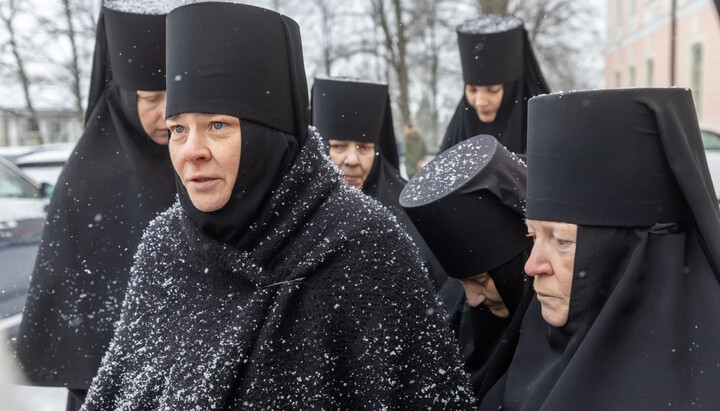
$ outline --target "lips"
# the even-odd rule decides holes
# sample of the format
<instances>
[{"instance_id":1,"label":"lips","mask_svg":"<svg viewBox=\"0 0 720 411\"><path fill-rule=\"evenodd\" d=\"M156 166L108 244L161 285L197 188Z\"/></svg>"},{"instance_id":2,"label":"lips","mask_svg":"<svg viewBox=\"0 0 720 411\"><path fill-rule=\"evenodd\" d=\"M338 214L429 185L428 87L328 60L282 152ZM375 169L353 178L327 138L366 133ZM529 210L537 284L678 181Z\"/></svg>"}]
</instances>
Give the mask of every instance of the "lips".
<instances>
[{"instance_id":1,"label":"lips","mask_svg":"<svg viewBox=\"0 0 720 411\"><path fill-rule=\"evenodd\" d=\"M200 175L198 176L194 176L187 180L188 184L192 188L197 191L203 191L207 190L212 189L215 184L221 180L218 178Z\"/></svg>"}]
</instances>

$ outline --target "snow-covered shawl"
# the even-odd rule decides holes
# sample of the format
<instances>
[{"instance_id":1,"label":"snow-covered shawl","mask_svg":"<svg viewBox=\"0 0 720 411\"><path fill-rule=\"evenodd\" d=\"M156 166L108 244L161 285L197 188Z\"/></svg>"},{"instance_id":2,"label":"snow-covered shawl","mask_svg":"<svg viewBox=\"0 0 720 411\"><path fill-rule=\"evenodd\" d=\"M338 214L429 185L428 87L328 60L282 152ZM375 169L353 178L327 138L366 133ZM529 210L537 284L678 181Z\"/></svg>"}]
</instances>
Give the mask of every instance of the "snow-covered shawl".
<instances>
[{"instance_id":1,"label":"snow-covered shawl","mask_svg":"<svg viewBox=\"0 0 720 411\"><path fill-rule=\"evenodd\" d=\"M138 251L122 315L113 340L82 409L144 410L281 409L469 409L474 402L454 344L442 323L429 281L410 239L385 208L363 194L339 182L338 171L323 153L317 134L309 139L237 249L202 236L177 203L151 223Z\"/></svg>"}]
</instances>

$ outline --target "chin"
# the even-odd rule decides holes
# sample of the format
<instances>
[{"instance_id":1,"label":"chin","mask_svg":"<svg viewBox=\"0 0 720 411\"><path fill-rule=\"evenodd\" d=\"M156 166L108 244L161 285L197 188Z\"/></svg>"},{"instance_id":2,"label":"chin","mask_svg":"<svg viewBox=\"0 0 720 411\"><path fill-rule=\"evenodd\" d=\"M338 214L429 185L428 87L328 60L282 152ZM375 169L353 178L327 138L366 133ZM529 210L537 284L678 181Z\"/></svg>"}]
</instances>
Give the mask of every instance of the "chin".
<instances>
[{"instance_id":1,"label":"chin","mask_svg":"<svg viewBox=\"0 0 720 411\"><path fill-rule=\"evenodd\" d=\"M567 312L563 314L552 310L547 309L543 307L542 312L543 319L550 325L554 327L560 328L567 324L568 316Z\"/></svg>"},{"instance_id":2,"label":"chin","mask_svg":"<svg viewBox=\"0 0 720 411\"><path fill-rule=\"evenodd\" d=\"M192 198L194 197L191 194L190 197L191 201L194 207L200 211L205 212L211 212L216 211L222 208L227 202L227 200L223 201L220 201L216 199Z\"/></svg>"}]
</instances>

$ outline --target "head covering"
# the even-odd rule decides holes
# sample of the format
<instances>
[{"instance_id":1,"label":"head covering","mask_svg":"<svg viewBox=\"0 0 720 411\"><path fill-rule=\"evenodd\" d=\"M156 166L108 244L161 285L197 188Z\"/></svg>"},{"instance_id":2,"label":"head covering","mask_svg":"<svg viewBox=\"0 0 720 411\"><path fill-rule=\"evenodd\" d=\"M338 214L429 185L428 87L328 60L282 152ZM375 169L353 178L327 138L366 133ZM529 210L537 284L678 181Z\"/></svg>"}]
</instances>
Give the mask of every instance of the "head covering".
<instances>
[{"instance_id":1,"label":"head covering","mask_svg":"<svg viewBox=\"0 0 720 411\"><path fill-rule=\"evenodd\" d=\"M400 205L399 200L400 193L406 183L399 172L392 116L387 85L350 79L328 79L315 79L312 91L312 110L313 124L326 142L331 139L368 142L375 144L375 157L370 171L362 187L364 193L377 200L391 211L415 242L419 249L421 257L427 264L430 276L437 290L448 278L439 263ZM385 153L389 151L396 162L388 161Z\"/></svg>"},{"instance_id":2,"label":"head covering","mask_svg":"<svg viewBox=\"0 0 720 411\"><path fill-rule=\"evenodd\" d=\"M308 97L299 26L294 20L273 11L243 4L208 2L187 5L175 9L168 15L167 27L168 117L183 113L215 113L235 116L294 136L301 143L305 140L308 124Z\"/></svg>"},{"instance_id":3,"label":"head covering","mask_svg":"<svg viewBox=\"0 0 720 411\"><path fill-rule=\"evenodd\" d=\"M313 124L323 138L327 141L331 139L337 140L366 142L375 144L376 153L372 167L362 188L363 192L379 200L382 204L391 209L395 215L403 213L398 204L398 197L406 181L400 176L399 169L385 158L385 149L391 146L395 149L395 138L387 84L361 81L350 79L324 79L316 78L312 90L312 112Z\"/></svg>"},{"instance_id":4,"label":"head covering","mask_svg":"<svg viewBox=\"0 0 720 411\"><path fill-rule=\"evenodd\" d=\"M492 136L482 135L467 140L438 155L414 176L402 191L400 203L445 269L449 276L464 279L488 272L511 316L507 318L498 318L484 306L472 307L467 306L464 290L458 281L449 280L440 291L440 298L449 309L451 327L456 330L466 369L470 374L476 393L485 392L485 381L497 367L490 368L485 365L494 350L503 351L504 371L510 359L498 345L500 341L516 340L519 330L519 320L514 318L523 316L532 294L523 269L531 245L524 222L526 167L514 154L508 151ZM493 373L492 378L496 379L500 376ZM509 330L512 322L518 323Z\"/></svg>"},{"instance_id":5,"label":"head covering","mask_svg":"<svg viewBox=\"0 0 720 411\"><path fill-rule=\"evenodd\" d=\"M164 90L164 73L165 16L129 13L103 8L98 21L97 36L85 130L62 171L49 206L43 237L35 264L17 344L17 354L31 383L52 386L66 386L72 389L87 389L111 338L114 324L118 320L135 251L145 228L156 215L171 205L175 195L172 168L167 147L154 143L144 131L137 109L137 90Z\"/></svg>"},{"instance_id":6,"label":"head covering","mask_svg":"<svg viewBox=\"0 0 720 411\"><path fill-rule=\"evenodd\" d=\"M462 279L478 275L498 267L515 257L531 245L524 222L524 201L526 167L516 156L508 151L492 136L482 135L467 140L440 154L419 171L403 190L400 197L400 203L439 259L451 277Z\"/></svg>"},{"instance_id":7,"label":"head covering","mask_svg":"<svg viewBox=\"0 0 720 411\"><path fill-rule=\"evenodd\" d=\"M176 181L181 204L190 218L206 235L225 243L236 244L252 221L283 173L288 169L307 134L307 115L308 99L299 28L296 22L276 12L248 5L209 2L193 4L177 8L168 15L167 26L168 117L185 113L216 113L238 117L241 123L242 153L238 174L230 199L224 207L212 212L203 212L195 208L179 176Z\"/></svg>"},{"instance_id":8,"label":"head covering","mask_svg":"<svg viewBox=\"0 0 720 411\"><path fill-rule=\"evenodd\" d=\"M512 362L506 373L483 400L482 409L502 407L533 409L642 409L716 407L720 400L716 382L720 377L720 353L713 347L720 336L716 325L720 320L720 214L703 152L700 133L690 92L684 88L604 90L549 95L530 100L529 112L527 217L536 219L577 224L578 229L568 321L563 327L552 327L542 319L540 303L533 300L522 323L522 333Z\"/></svg>"},{"instance_id":9,"label":"head covering","mask_svg":"<svg viewBox=\"0 0 720 411\"><path fill-rule=\"evenodd\" d=\"M527 99L535 95L547 93L549 89L545 81L530 44L522 20L512 15L485 15L476 19L467 21L457 27L458 41L465 84L479 86L503 84L503 98L495 120L490 123L483 123L478 117L474 108L463 95L451 120L440 148L443 151L464 140L479 134L489 134L495 137L512 152L524 154L526 150L525 140Z\"/></svg>"}]
</instances>

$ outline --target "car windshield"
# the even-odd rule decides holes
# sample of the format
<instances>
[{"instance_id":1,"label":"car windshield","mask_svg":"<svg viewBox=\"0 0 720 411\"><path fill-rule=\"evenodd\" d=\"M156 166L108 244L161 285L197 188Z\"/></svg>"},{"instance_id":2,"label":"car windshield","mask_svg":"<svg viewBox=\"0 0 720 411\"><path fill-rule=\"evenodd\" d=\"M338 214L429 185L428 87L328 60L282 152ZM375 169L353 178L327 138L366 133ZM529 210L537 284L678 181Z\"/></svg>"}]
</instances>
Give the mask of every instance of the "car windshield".
<instances>
[{"instance_id":1,"label":"car windshield","mask_svg":"<svg viewBox=\"0 0 720 411\"><path fill-rule=\"evenodd\" d=\"M703 145L706 150L720 150L720 135L706 131L701 132L702 137Z\"/></svg>"},{"instance_id":2,"label":"car windshield","mask_svg":"<svg viewBox=\"0 0 720 411\"><path fill-rule=\"evenodd\" d=\"M0 198L35 198L39 196L38 189L32 184L8 167L0 163Z\"/></svg>"}]
</instances>

